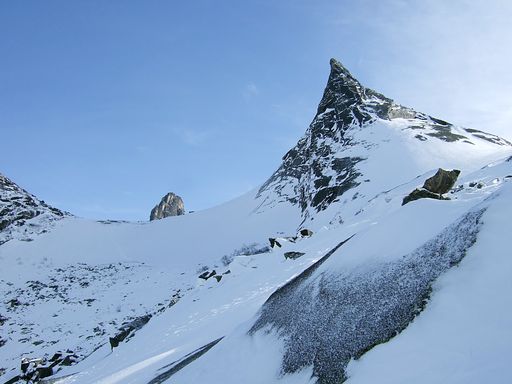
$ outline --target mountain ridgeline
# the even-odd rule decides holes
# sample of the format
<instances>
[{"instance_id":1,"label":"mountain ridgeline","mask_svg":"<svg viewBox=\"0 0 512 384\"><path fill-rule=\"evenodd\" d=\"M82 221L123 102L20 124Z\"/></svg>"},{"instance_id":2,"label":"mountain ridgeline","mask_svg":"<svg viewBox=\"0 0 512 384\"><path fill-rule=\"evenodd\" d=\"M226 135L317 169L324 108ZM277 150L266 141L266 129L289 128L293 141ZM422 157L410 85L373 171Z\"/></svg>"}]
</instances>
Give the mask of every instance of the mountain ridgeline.
<instances>
[{"instance_id":1,"label":"mountain ridgeline","mask_svg":"<svg viewBox=\"0 0 512 384\"><path fill-rule=\"evenodd\" d=\"M356 137L353 132L371 125L379 121L391 121L399 119L406 121L406 129L414 133L414 138L420 141L439 140L447 143L460 142L467 144L467 150L471 151L475 140L484 140L498 146L512 146L510 142L497 136L473 129L458 128L449 123L397 104L381 94L361 85L340 62L331 58L330 63L331 70L323 96L318 107L317 112L304 137L289 151L284 155L282 164L262 186L257 196L264 196L270 191L275 192L281 201L288 201L299 206L306 217L311 217L315 213L325 209L348 191L364 182L370 182L369 176L362 173L360 165L368 159L368 155L351 150L355 147L369 147L377 144Z\"/></svg>"}]
</instances>

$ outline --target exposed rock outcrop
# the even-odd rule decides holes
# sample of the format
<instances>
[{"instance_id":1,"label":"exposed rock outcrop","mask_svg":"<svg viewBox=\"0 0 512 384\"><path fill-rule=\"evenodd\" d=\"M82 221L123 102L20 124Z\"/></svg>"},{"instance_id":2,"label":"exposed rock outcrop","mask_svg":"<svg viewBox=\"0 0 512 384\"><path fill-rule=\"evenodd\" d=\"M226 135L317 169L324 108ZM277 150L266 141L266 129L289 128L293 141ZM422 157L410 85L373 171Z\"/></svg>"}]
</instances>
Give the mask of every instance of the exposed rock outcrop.
<instances>
[{"instance_id":1,"label":"exposed rock outcrop","mask_svg":"<svg viewBox=\"0 0 512 384\"><path fill-rule=\"evenodd\" d=\"M426 198L441 200L451 200L447 197L442 197L444 196L429 191L425 189L419 189L417 188L408 195L403 199L402 205L404 205L410 202L421 199Z\"/></svg>"},{"instance_id":2,"label":"exposed rock outcrop","mask_svg":"<svg viewBox=\"0 0 512 384\"><path fill-rule=\"evenodd\" d=\"M308 229L301 229L299 233L301 237L305 238L307 237L311 237L313 235L313 231L312 231Z\"/></svg>"},{"instance_id":3,"label":"exposed rock outcrop","mask_svg":"<svg viewBox=\"0 0 512 384\"><path fill-rule=\"evenodd\" d=\"M460 173L460 170L453 170L449 171L439 168L435 175L427 179L424 184L423 188L431 192L439 194L444 194L448 192L454 185Z\"/></svg>"},{"instance_id":4,"label":"exposed rock outcrop","mask_svg":"<svg viewBox=\"0 0 512 384\"><path fill-rule=\"evenodd\" d=\"M35 235L46 232L53 226L53 222L71 215L45 203L23 189L0 173L0 245L12 239L28 241L32 240Z\"/></svg>"},{"instance_id":5,"label":"exposed rock outcrop","mask_svg":"<svg viewBox=\"0 0 512 384\"><path fill-rule=\"evenodd\" d=\"M452 189L460 173L460 170L453 170L449 171L439 168L435 175L427 179L421 189L417 188L404 198L402 205L404 205L412 201L424 198L428 198L442 200L448 200L450 198L441 196Z\"/></svg>"},{"instance_id":6,"label":"exposed rock outcrop","mask_svg":"<svg viewBox=\"0 0 512 384\"><path fill-rule=\"evenodd\" d=\"M342 64L332 58L330 62L331 70L330 75L315 117L304 137L284 156L282 165L260 189L260 196L266 189L273 189L291 203L299 205L304 213L310 207L317 211L323 210L339 196L360 184L360 173L357 166L364 158L356 156L338 157L339 147L349 147L355 144L345 134L351 127L362 126L375 121L376 117L386 118L393 105L393 101L370 89L363 87ZM291 183L294 194L283 195Z\"/></svg>"},{"instance_id":7,"label":"exposed rock outcrop","mask_svg":"<svg viewBox=\"0 0 512 384\"><path fill-rule=\"evenodd\" d=\"M126 339L128 340L132 335L133 337L134 332L139 330L151 319L152 315L147 313L146 315L134 318L132 321L126 323L120 328L118 333L112 337L109 337L109 342L112 350L117 347L118 347L120 343Z\"/></svg>"},{"instance_id":8,"label":"exposed rock outcrop","mask_svg":"<svg viewBox=\"0 0 512 384\"><path fill-rule=\"evenodd\" d=\"M150 221L164 218L166 217L184 215L185 213L185 209L183 201L181 197L171 192L163 197L160 203L153 208L150 215Z\"/></svg>"},{"instance_id":9,"label":"exposed rock outcrop","mask_svg":"<svg viewBox=\"0 0 512 384\"><path fill-rule=\"evenodd\" d=\"M303 252L291 251L289 252L285 252L284 255L285 259L290 259L294 260L304 255L305 253Z\"/></svg>"}]
</instances>

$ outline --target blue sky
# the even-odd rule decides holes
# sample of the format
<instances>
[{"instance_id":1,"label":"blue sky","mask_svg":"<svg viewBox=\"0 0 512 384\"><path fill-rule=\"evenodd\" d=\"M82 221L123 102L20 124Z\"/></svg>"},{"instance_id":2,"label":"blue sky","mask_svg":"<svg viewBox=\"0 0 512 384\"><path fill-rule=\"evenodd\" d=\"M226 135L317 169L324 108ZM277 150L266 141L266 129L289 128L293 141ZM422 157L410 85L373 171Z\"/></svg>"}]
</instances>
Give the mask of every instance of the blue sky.
<instances>
[{"instance_id":1,"label":"blue sky","mask_svg":"<svg viewBox=\"0 0 512 384\"><path fill-rule=\"evenodd\" d=\"M408 106L452 122L512 137L512 108L511 33L512 5L507 1L454 0L396 1L68 1L0 1L0 128L2 148L0 171L40 198L83 217L144 220L162 196L170 190L184 197L187 210L203 209L227 201L263 183L279 164L282 156L304 132L313 117L328 75L330 57L338 57L361 82Z\"/></svg>"}]
</instances>

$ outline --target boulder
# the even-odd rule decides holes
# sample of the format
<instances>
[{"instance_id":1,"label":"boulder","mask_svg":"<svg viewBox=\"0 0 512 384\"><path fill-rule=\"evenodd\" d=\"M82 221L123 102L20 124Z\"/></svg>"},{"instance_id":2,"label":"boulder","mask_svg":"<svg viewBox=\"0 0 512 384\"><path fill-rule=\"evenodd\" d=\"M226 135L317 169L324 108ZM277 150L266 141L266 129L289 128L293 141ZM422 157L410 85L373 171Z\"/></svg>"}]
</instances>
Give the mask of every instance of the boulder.
<instances>
[{"instance_id":1,"label":"boulder","mask_svg":"<svg viewBox=\"0 0 512 384\"><path fill-rule=\"evenodd\" d=\"M42 358L30 359L24 358L21 362L21 375L19 375L19 378L27 382L31 381L36 382L43 378L53 375L53 368L47 364L46 360Z\"/></svg>"},{"instance_id":2,"label":"boulder","mask_svg":"<svg viewBox=\"0 0 512 384\"><path fill-rule=\"evenodd\" d=\"M197 277L204 280L208 280L208 279L217 275L216 270L211 270L213 271L206 271L202 273Z\"/></svg>"},{"instance_id":3,"label":"boulder","mask_svg":"<svg viewBox=\"0 0 512 384\"><path fill-rule=\"evenodd\" d=\"M207 280L211 278L215 278L217 282L220 282L222 278L222 276L221 274L217 274L216 270L212 270L210 273L210 271L206 271L199 275L198 278L205 280ZM229 270L222 274L227 274L231 273L231 271Z\"/></svg>"},{"instance_id":4,"label":"boulder","mask_svg":"<svg viewBox=\"0 0 512 384\"><path fill-rule=\"evenodd\" d=\"M275 238L269 238L270 246L273 250L273 248L278 247L280 248L281 246L280 242Z\"/></svg>"},{"instance_id":5,"label":"boulder","mask_svg":"<svg viewBox=\"0 0 512 384\"><path fill-rule=\"evenodd\" d=\"M305 237L310 237L314 234L313 233L311 230L307 229L301 229L299 233L300 233L300 236L304 238Z\"/></svg>"},{"instance_id":6,"label":"boulder","mask_svg":"<svg viewBox=\"0 0 512 384\"><path fill-rule=\"evenodd\" d=\"M447 197L441 196L451 190L455 183L460 173L460 170L453 170L449 171L439 168L435 175L425 180L423 187L416 189L403 199L402 206L412 201L424 198L429 198L441 200L451 200Z\"/></svg>"},{"instance_id":7,"label":"boulder","mask_svg":"<svg viewBox=\"0 0 512 384\"><path fill-rule=\"evenodd\" d=\"M300 252L293 251L289 252L285 252L284 255L285 259L296 259L304 255L306 253Z\"/></svg>"},{"instance_id":8,"label":"boulder","mask_svg":"<svg viewBox=\"0 0 512 384\"><path fill-rule=\"evenodd\" d=\"M294 243L297 241L298 237L299 236L295 236L291 237L283 237L273 238L269 238L270 246L271 249L273 249L277 247L282 247L282 244L286 242L289 242Z\"/></svg>"},{"instance_id":9,"label":"boulder","mask_svg":"<svg viewBox=\"0 0 512 384\"><path fill-rule=\"evenodd\" d=\"M430 192L442 195L448 192L454 185L461 171L456 169L449 171L439 168L435 175L427 179L424 184L423 188Z\"/></svg>"},{"instance_id":10,"label":"boulder","mask_svg":"<svg viewBox=\"0 0 512 384\"><path fill-rule=\"evenodd\" d=\"M163 197L160 203L153 208L150 215L150 221L164 218L166 217L184 215L185 213L185 209L183 201L181 197L171 192Z\"/></svg>"},{"instance_id":11,"label":"boulder","mask_svg":"<svg viewBox=\"0 0 512 384\"><path fill-rule=\"evenodd\" d=\"M125 340L128 336L133 335L134 332L139 330L151 319L152 315L151 314L148 314L138 317L137 317L130 321L123 324L118 333L113 337L109 337L109 342L112 350L117 347L118 347L121 342Z\"/></svg>"},{"instance_id":12,"label":"boulder","mask_svg":"<svg viewBox=\"0 0 512 384\"><path fill-rule=\"evenodd\" d=\"M424 198L428 198L442 200L450 200L448 197L444 197L441 195L432 192L425 189L416 189L403 199L402 205L404 205L412 201L413 201Z\"/></svg>"}]
</instances>

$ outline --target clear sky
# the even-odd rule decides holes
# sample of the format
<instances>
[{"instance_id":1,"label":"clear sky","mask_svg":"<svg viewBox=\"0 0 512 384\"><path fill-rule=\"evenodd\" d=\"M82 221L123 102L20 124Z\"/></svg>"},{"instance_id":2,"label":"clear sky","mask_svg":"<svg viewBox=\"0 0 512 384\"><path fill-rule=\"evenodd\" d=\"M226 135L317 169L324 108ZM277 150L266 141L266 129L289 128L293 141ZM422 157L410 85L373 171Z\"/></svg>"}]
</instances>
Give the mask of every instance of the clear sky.
<instances>
[{"instance_id":1,"label":"clear sky","mask_svg":"<svg viewBox=\"0 0 512 384\"><path fill-rule=\"evenodd\" d=\"M304 1L300 0L237 1L210 0L186 1L0 0L0 171L37 196L58 207L83 217L146 220L151 209L168 190L183 196L187 210L204 209L240 195L264 182L279 164L283 154L300 138L313 118L328 75L330 57L338 58L362 83L405 105L451 122L499 134L512 139L512 27L512 1L491 0Z\"/></svg>"}]
</instances>

